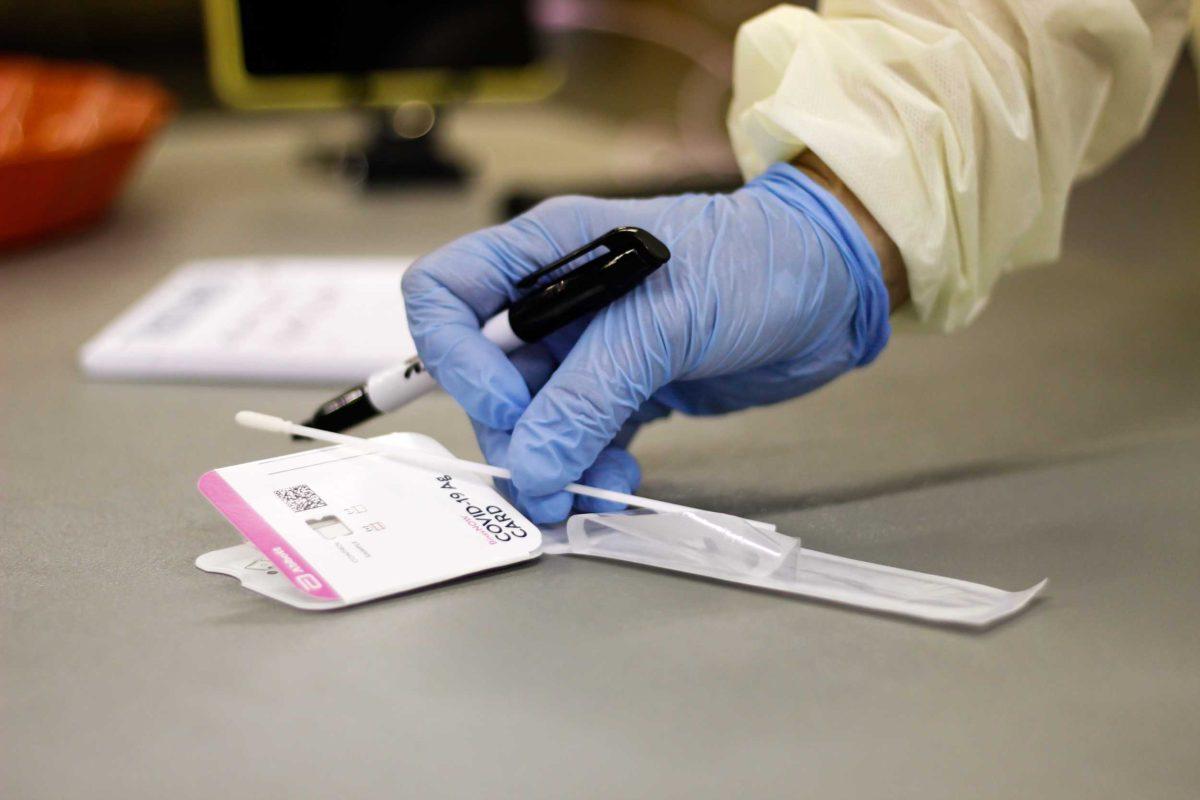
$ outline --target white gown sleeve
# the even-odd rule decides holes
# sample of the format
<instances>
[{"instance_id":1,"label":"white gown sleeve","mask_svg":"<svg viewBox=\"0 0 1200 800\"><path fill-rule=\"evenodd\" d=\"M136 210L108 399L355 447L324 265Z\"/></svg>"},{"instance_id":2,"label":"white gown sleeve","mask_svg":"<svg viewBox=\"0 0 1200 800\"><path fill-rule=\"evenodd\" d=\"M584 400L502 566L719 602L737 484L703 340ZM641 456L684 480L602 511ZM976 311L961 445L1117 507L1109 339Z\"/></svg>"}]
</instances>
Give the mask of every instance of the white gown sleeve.
<instances>
[{"instance_id":1,"label":"white gown sleeve","mask_svg":"<svg viewBox=\"0 0 1200 800\"><path fill-rule=\"evenodd\" d=\"M736 157L747 178L810 147L860 199L896 243L904 259L915 313L930 327L948 331L968 324L982 309L997 278L1007 270L1057 257L1068 196L1074 180L1105 165L1145 130L1188 29L1189 0L829 0L816 12L781 5L743 24L735 47L734 92L728 123Z\"/></svg>"}]
</instances>

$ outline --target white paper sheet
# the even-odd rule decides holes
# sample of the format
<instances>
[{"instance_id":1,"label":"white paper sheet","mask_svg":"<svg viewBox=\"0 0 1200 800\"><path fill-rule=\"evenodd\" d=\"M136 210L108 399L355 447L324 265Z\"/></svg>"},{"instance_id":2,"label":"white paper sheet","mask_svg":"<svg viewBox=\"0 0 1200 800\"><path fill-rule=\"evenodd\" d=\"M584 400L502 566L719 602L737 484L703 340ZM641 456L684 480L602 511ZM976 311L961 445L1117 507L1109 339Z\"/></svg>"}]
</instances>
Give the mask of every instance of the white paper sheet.
<instances>
[{"instance_id":1,"label":"white paper sheet","mask_svg":"<svg viewBox=\"0 0 1200 800\"><path fill-rule=\"evenodd\" d=\"M272 383L353 383L416 352L407 328L399 282L410 258L382 259L273 258L198 261L182 266L81 348L80 363L86 375L102 379L224 381Z\"/></svg>"}]
</instances>

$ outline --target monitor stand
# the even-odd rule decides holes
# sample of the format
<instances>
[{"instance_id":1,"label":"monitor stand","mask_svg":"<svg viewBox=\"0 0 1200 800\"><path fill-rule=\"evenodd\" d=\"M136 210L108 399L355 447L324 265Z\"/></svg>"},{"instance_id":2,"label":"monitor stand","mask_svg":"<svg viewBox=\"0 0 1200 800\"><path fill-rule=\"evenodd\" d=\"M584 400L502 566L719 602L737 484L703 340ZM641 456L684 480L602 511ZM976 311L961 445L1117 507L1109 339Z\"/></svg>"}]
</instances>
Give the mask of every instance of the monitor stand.
<instances>
[{"instance_id":1,"label":"monitor stand","mask_svg":"<svg viewBox=\"0 0 1200 800\"><path fill-rule=\"evenodd\" d=\"M436 119L444 111L422 103L405 105L395 109L372 110L372 120L367 139L363 144L351 148L339 159L341 172L368 190L382 190L432 184L453 185L462 183L465 173L461 166L445 158L438 152Z\"/></svg>"}]
</instances>

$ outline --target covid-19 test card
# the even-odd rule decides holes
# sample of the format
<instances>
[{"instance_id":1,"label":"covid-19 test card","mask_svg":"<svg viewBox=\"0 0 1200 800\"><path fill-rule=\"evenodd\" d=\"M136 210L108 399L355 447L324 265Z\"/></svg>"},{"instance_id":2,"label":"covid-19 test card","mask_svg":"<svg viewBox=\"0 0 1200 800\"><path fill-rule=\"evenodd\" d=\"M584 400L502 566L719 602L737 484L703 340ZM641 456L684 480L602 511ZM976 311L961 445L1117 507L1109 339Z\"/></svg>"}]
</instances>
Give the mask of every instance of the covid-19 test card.
<instances>
[{"instance_id":1,"label":"covid-19 test card","mask_svg":"<svg viewBox=\"0 0 1200 800\"><path fill-rule=\"evenodd\" d=\"M201 569L235 576L248 588L297 607L311 609L337 608L534 558L540 553L541 532L494 489L478 477L408 465L387 456L340 446L316 449L214 470L200 477L199 490L243 536L247 543L200 556L196 563ZM410 432L380 438L390 444L423 449L437 455L451 455L433 439Z\"/></svg>"}]
</instances>

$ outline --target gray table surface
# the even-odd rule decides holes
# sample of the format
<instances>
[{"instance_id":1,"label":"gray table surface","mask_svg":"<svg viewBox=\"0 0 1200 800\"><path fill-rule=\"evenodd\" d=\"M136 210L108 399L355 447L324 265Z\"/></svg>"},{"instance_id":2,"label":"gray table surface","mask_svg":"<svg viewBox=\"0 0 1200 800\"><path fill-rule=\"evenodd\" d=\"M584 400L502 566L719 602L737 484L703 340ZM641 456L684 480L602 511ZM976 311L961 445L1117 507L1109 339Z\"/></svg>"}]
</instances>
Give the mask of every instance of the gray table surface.
<instances>
[{"instance_id":1,"label":"gray table surface","mask_svg":"<svg viewBox=\"0 0 1200 800\"><path fill-rule=\"evenodd\" d=\"M0 265L0 692L0 795L6 798L417 797L1196 797L1200 771L1200 255L1200 126L1193 75L1178 76L1148 140L1075 195L1061 264L1011 276L976 326L951 338L900 331L878 364L805 399L724 419L666 421L637 441L649 495L771 520L815 549L1017 589L1049 576L1048 595L1023 616L981 634L949 630L629 566L561 557L326 616L294 611L192 567L193 557L238 538L193 488L204 470L279 453L290 445L234 429L229 418L240 407L299 413L324 396L324 389L104 384L82 380L74 363L77 346L181 261L251 253L381 254L418 252L491 220L497 186L532 167L570 177L594 173L601 138L586 119L536 126L545 140L523 149L525 110L465 114L454 139L484 160L484 178L468 191L363 198L293 168L312 123L305 118L183 119L163 141L110 222L96 232L11 256ZM448 397L437 395L370 430L423 430L467 458L477 455L468 427Z\"/></svg>"}]
</instances>

